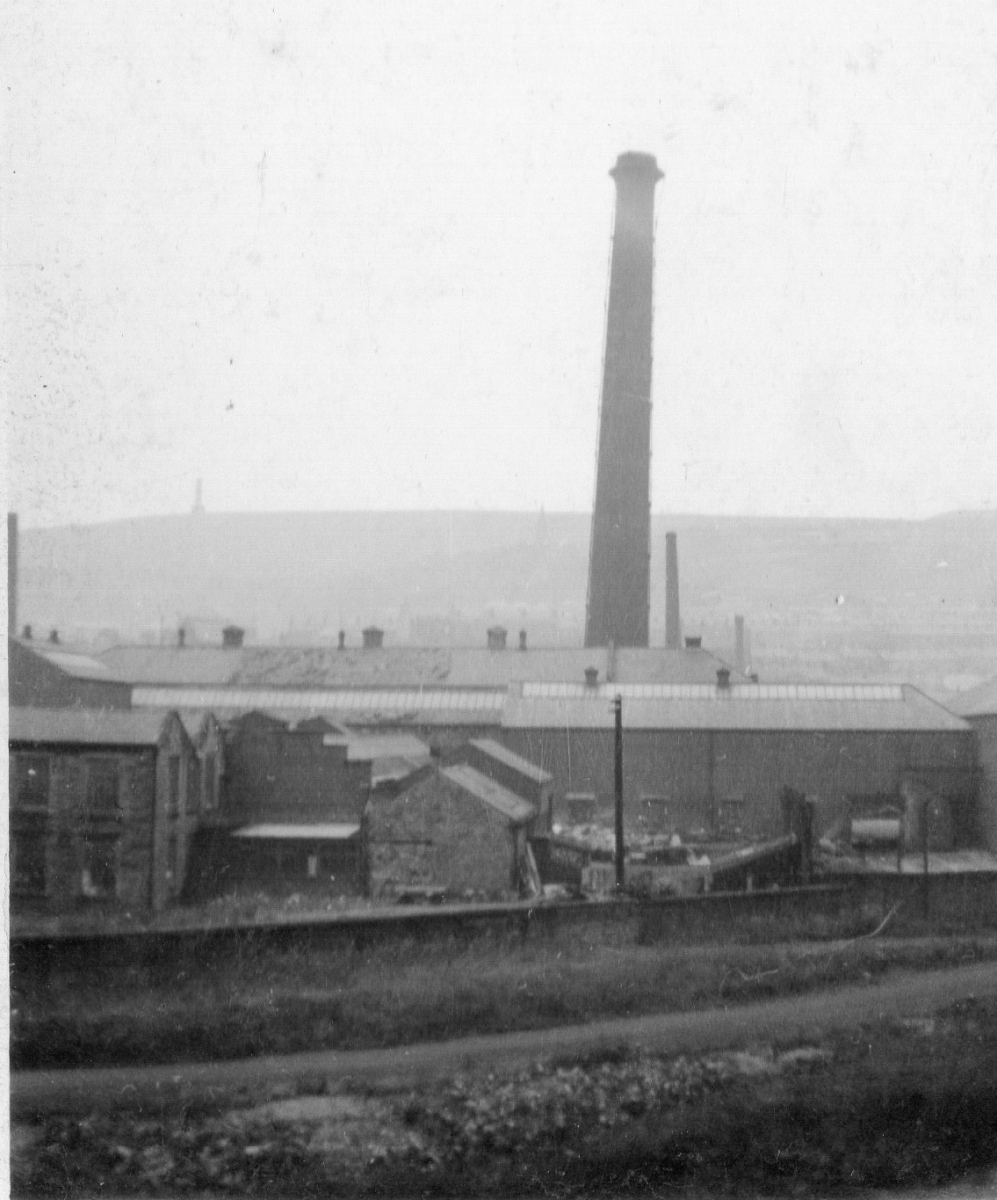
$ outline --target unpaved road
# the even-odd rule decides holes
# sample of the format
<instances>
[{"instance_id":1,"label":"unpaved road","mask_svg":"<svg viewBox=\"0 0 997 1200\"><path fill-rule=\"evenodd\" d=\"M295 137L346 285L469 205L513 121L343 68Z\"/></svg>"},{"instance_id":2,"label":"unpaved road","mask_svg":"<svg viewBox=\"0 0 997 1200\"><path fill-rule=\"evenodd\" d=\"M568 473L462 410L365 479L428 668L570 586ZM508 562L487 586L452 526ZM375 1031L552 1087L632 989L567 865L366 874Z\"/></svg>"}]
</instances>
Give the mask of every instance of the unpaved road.
<instances>
[{"instance_id":1,"label":"unpaved road","mask_svg":"<svg viewBox=\"0 0 997 1200\"><path fill-rule=\"evenodd\" d=\"M351 1080L365 1086L390 1087L497 1067L515 1068L537 1059L627 1044L665 1055L735 1048L753 1043L815 1039L828 1029L850 1026L882 1016L906 1017L925 1015L938 1008L974 996L997 996L997 961L942 970L897 973L885 981L728 1008L598 1021L588 1024L366 1051L322 1051L238 1061L84 1070L18 1072L11 1075L12 1118L58 1112L81 1113L120 1103L153 1111L243 1089L255 1095L293 1088L299 1080L327 1079L332 1087Z\"/></svg>"}]
</instances>

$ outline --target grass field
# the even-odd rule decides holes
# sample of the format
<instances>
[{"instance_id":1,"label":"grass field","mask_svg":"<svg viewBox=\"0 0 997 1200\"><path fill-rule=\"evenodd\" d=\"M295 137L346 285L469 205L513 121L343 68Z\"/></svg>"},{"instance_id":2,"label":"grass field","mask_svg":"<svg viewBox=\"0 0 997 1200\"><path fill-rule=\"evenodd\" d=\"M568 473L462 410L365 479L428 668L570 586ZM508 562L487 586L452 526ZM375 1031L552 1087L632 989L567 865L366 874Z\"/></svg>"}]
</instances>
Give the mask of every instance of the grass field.
<instances>
[{"instance_id":1,"label":"grass field","mask_svg":"<svg viewBox=\"0 0 997 1200\"><path fill-rule=\"evenodd\" d=\"M687 947L639 944L635 935L604 927L563 930L525 940L515 935L487 935L472 940L405 941L364 950L290 951L212 962L191 961L171 978L136 970L97 980L70 974L16 987L12 994L11 1061L15 1069L227 1059L314 1049L361 1049L583 1022L605 1017L688 1010L802 992L835 984L875 979L899 968L928 968L997 955L995 939L916 941L861 939L845 943Z\"/></svg>"},{"instance_id":2,"label":"grass field","mask_svg":"<svg viewBox=\"0 0 997 1200\"><path fill-rule=\"evenodd\" d=\"M682 1195L685 1200L734 1196L850 1197L873 1188L899 1189L974 1181L984 1195L997 1176L997 1001L960 1003L926 1018L876 1021L802 1044L765 1044L737 1052L667 1059L622 1048L592 1057L535 1063L526 1070L453 1080L449 1085L376 1093L358 1088L329 1095L300 1095L241 1110L218 1094L208 1106L156 1118L122 1109L80 1118L56 1117L15 1126L11 1140L14 1194L361 1196Z\"/></svg>"}]
</instances>

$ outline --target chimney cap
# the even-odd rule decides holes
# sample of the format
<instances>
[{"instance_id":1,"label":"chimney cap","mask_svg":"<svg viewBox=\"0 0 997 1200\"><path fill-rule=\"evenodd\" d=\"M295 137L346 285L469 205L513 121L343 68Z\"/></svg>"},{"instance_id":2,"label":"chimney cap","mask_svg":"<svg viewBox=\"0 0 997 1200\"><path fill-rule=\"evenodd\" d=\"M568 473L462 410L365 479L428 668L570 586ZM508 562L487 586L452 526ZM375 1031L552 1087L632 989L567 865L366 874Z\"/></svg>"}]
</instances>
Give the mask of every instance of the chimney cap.
<instances>
[{"instance_id":1,"label":"chimney cap","mask_svg":"<svg viewBox=\"0 0 997 1200\"><path fill-rule=\"evenodd\" d=\"M585 668L584 674L585 676L585 683L587 687L594 687L598 685L598 680L599 672L597 667L591 666Z\"/></svg>"},{"instance_id":2,"label":"chimney cap","mask_svg":"<svg viewBox=\"0 0 997 1200\"><path fill-rule=\"evenodd\" d=\"M245 630L241 627L233 624L224 627L222 631L222 641L223 647L230 648L239 648L243 645L245 634Z\"/></svg>"},{"instance_id":3,"label":"chimney cap","mask_svg":"<svg viewBox=\"0 0 997 1200\"><path fill-rule=\"evenodd\" d=\"M723 666L718 668L716 672L717 680L717 687L722 690L726 690L730 688L731 671L729 667Z\"/></svg>"},{"instance_id":4,"label":"chimney cap","mask_svg":"<svg viewBox=\"0 0 997 1200\"><path fill-rule=\"evenodd\" d=\"M654 155L646 152L628 151L619 155L616 164L609 172L612 177L618 181L621 176L634 178L647 177L655 183L664 178L664 174L659 168Z\"/></svg>"}]
</instances>

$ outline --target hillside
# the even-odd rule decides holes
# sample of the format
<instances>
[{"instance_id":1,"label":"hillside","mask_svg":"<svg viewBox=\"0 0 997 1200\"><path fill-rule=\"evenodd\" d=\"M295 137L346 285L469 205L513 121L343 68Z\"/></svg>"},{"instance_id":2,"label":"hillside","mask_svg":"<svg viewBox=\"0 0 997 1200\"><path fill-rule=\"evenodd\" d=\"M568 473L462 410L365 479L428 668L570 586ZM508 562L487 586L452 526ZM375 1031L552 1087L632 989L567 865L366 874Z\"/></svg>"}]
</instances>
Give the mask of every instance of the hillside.
<instances>
[{"instance_id":1,"label":"hillside","mask_svg":"<svg viewBox=\"0 0 997 1200\"><path fill-rule=\"evenodd\" d=\"M105 643L116 640L172 638L181 617L200 618L203 637L216 637L215 621L234 621L259 641L332 641L341 627L354 642L365 623L380 623L395 642L478 644L493 621L528 630L532 643L578 644L583 626L589 530L588 515L480 512L203 514L22 531L19 618L43 632L55 625L71 640ZM662 641L664 621L664 539L667 528L678 531L683 625L720 651L731 648L735 612L747 617L753 666L767 678L904 678L941 693L997 672L997 513L956 513L921 521L881 521L655 516L652 528L652 637Z\"/></svg>"}]
</instances>

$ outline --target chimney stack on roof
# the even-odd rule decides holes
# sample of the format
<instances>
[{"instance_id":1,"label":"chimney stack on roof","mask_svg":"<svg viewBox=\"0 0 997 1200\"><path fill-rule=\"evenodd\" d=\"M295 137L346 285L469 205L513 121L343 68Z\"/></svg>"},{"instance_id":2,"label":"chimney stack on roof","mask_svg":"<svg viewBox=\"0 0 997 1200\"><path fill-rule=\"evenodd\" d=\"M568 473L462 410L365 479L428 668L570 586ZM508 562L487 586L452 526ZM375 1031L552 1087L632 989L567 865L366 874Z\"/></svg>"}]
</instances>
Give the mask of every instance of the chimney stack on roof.
<instances>
[{"instance_id":1,"label":"chimney stack on roof","mask_svg":"<svg viewBox=\"0 0 997 1200\"><path fill-rule=\"evenodd\" d=\"M702 646L702 636L686 636L684 640L686 649L700 649Z\"/></svg>"},{"instance_id":2,"label":"chimney stack on roof","mask_svg":"<svg viewBox=\"0 0 997 1200\"><path fill-rule=\"evenodd\" d=\"M60 643L59 631L54 627L50 632L48 639L49 643L57 645Z\"/></svg>"},{"instance_id":3,"label":"chimney stack on roof","mask_svg":"<svg viewBox=\"0 0 997 1200\"><path fill-rule=\"evenodd\" d=\"M519 651L527 651L527 631L523 628L519 633Z\"/></svg>"},{"instance_id":4,"label":"chimney stack on roof","mask_svg":"<svg viewBox=\"0 0 997 1200\"><path fill-rule=\"evenodd\" d=\"M362 631L363 645L363 649L378 649L383 647L384 631L376 626L369 626Z\"/></svg>"},{"instance_id":5,"label":"chimney stack on roof","mask_svg":"<svg viewBox=\"0 0 997 1200\"><path fill-rule=\"evenodd\" d=\"M730 690L731 671L728 667L719 667L716 672L717 680L717 686L720 691Z\"/></svg>"},{"instance_id":6,"label":"chimney stack on roof","mask_svg":"<svg viewBox=\"0 0 997 1200\"><path fill-rule=\"evenodd\" d=\"M599 673L598 668L591 666L586 668L584 672L585 678L585 686L592 688L598 686L598 677Z\"/></svg>"},{"instance_id":7,"label":"chimney stack on roof","mask_svg":"<svg viewBox=\"0 0 997 1200\"><path fill-rule=\"evenodd\" d=\"M25 640L32 640L33 635L32 624L25 624L22 631L22 638Z\"/></svg>"},{"instance_id":8,"label":"chimney stack on roof","mask_svg":"<svg viewBox=\"0 0 997 1200\"><path fill-rule=\"evenodd\" d=\"M487 630L487 644L489 649L494 651L499 650L504 650L506 647L507 631L504 627L496 625Z\"/></svg>"},{"instance_id":9,"label":"chimney stack on roof","mask_svg":"<svg viewBox=\"0 0 997 1200\"><path fill-rule=\"evenodd\" d=\"M743 675L746 671L747 661L746 654L745 621L743 615L735 615L735 666L737 671Z\"/></svg>"},{"instance_id":10,"label":"chimney stack on roof","mask_svg":"<svg viewBox=\"0 0 997 1200\"><path fill-rule=\"evenodd\" d=\"M345 649L346 635L344 630L340 630L338 633L338 649L341 651Z\"/></svg>"},{"instance_id":11,"label":"chimney stack on roof","mask_svg":"<svg viewBox=\"0 0 997 1200\"><path fill-rule=\"evenodd\" d=\"M186 628L182 625L178 627L177 634L177 644L179 648L184 648L186 636Z\"/></svg>"},{"instance_id":12,"label":"chimney stack on roof","mask_svg":"<svg viewBox=\"0 0 997 1200\"><path fill-rule=\"evenodd\" d=\"M665 645L668 650L680 650L682 646L677 545L677 534L673 532L666 532L666 584Z\"/></svg>"},{"instance_id":13,"label":"chimney stack on roof","mask_svg":"<svg viewBox=\"0 0 997 1200\"><path fill-rule=\"evenodd\" d=\"M238 626L234 625L230 625L223 628L222 633L222 643L224 648L239 648L243 646L245 634L245 630Z\"/></svg>"}]
</instances>

